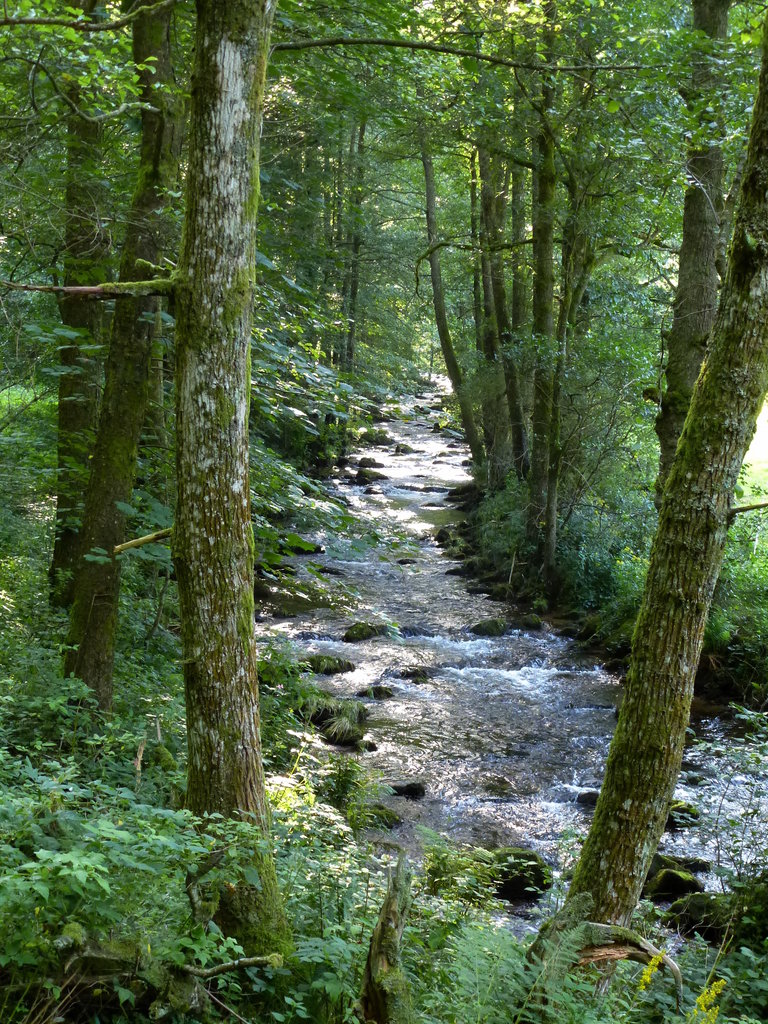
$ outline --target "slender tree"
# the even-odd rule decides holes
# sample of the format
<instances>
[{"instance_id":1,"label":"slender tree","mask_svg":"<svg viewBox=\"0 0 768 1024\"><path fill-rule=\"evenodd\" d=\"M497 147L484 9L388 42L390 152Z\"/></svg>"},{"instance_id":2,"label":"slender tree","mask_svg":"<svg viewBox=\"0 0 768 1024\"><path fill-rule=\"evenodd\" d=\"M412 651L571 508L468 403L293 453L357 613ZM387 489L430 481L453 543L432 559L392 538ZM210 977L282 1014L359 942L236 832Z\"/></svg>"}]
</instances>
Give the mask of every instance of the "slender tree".
<instances>
[{"instance_id":1,"label":"slender tree","mask_svg":"<svg viewBox=\"0 0 768 1024\"><path fill-rule=\"evenodd\" d=\"M691 83L685 94L688 108L702 125L687 154L686 170L688 182L684 200L682 239L672 324L666 337L667 359L665 370L665 386L656 423L660 447L660 462L656 488L658 504L670 469L717 309L719 281L717 259L723 198L723 156L720 139L723 133L722 117L710 115L700 118L701 106L718 106L718 60L713 48L726 39L731 0L693 0L693 27L707 37L704 51L696 59ZM714 125L716 138L706 138L712 131Z\"/></svg>"},{"instance_id":2,"label":"slender tree","mask_svg":"<svg viewBox=\"0 0 768 1024\"><path fill-rule=\"evenodd\" d=\"M436 325L447 372L459 404L462 422L473 459L477 465L483 463L484 453L482 442L476 427L471 399L466 388L463 374L454 350L448 323L439 254L436 215L436 189L433 162L424 130L420 128L419 139L425 182L426 214L429 257Z\"/></svg>"},{"instance_id":3,"label":"slender tree","mask_svg":"<svg viewBox=\"0 0 768 1024\"><path fill-rule=\"evenodd\" d=\"M82 556L97 548L108 554L99 559L81 557L76 567L65 670L83 679L95 691L99 704L105 711L111 707L114 649L120 582L120 561L110 554L125 538L125 504L130 503L141 431L146 417L157 298L124 296L116 301L105 373L105 388L85 505L82 530ZM156 265L167 238L167 193L177 181L184 104L173 82L170 48L170 7L139 16L132 23L134 60L141 69L142 97L148 105L142 112L142 133L137 185L129 211L119 279L124 283L148 276L139 261Z\"/></svg>"},{"instance_id":4,"label":"slender tree","mask_svg":"<svg viewBox=\"0 0 768 1024\"><path fill-rule=\"evenodd\" d=\"M268 844L270 823L261 752L254 619L253 577L254 565L249 476L250 341L256 261L256 221L259 196L259 144L270 35L276 0L197 0L196 52L192 92L190 150L183 243L177 275L177 460L178 498L173 547L180 599L189 756L187 806L197 814L213 813L252 820L264 834L265 848L253 852L260 883L226 887L221 896L218 921L252 953L281 950L290 940Z\"/></svg>"},{"instance_id":5,"label":"slender tree","mask_svg":"<svg viewBox=\"0 0 768 1024\"><path fill-rule=\"evenodd\" d=\"M768 385L768 22L763 27L762 63L745 167L726 276L705 362L694 392L673 464L666 482L641 609L635 630L626 690L593 822L569 894L589 892L595 901L594 919L624 924L632 914L653 855L663 831L681 763L695 675L698 666L706 620L722 561L736 483Z\"/></svg>"},{"instance_id":6,"label":"slender tree","mask_svg":"<svg viewBox=\"0 0 768 1024\"><path fill-rule=\"evenodd\" d=\"M101 363L96 350L102 342L105 317L102 304L71 293L65 293L58 299L62 323L73 330L73 337L58 350L61 368L58 378L56 511L54 545L50 569L52 603L65 608L72 602L75 569L81 546L79 532L83 492L88 479L88 463L98 416ZM80 89L74 81L66 87L66 97L71 105L67 117L64 250L63 282L65 286L91 285L103 282L107 275L108 241L100 219L99 168L103 124L86 118L79 113ZM98 6L97 0L87 0L79 6L84 16L93 17Z\"/></svg>"}]
</instances>

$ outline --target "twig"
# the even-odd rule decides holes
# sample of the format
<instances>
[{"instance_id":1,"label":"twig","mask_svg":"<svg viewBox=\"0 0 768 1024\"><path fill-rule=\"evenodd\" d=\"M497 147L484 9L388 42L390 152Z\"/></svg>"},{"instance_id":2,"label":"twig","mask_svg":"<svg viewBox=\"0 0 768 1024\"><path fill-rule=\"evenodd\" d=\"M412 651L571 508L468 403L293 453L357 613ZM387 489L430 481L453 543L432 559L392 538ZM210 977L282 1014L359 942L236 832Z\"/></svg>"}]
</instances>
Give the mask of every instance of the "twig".
<instances>
[{"instance_id":1,"label":"twig","mask_svg":"<svg viewBox=\"0 0 768 1024\"><path fill-rule=\"evenodd\" d=\"M278 968L283 966L283 958L281 954L270 954L265 956L245 957L208 968L202 968L191 965L184 965L183 970L193 976L205 980L211 979L220 975L236 970L256 966Z\"/></svg>"},{"instance_id":2,"label":"twig","mask_svg":"<svg viewBox=\"0 0 768 1024\"><path fill-rule=\"evenodd\" d=\"M172 528L166 528L159 531L116 545L113 549L113 555L117 555L129 550L170 537L172 532Z\"/></svg>"},{"instance_id":3,"label":"twig","mask_svg":"<svg viewBox=\"0 0 768 1024\"><path fill-rule=\"evenodd\" d=\"M731 509L728 514L729 522L738 514L768 508L768 501L761 502L742 506L738 506Z\"/></svg>"},{"instance_id":4,"label":"twig","mask_svg":"<svg viewBox=\"0 0 768 1024\"><path fill-rule=\"evenodd\" d=\"M207 992L208 997L214 1002L220 1006L229 1013L237 1020L241 1022L241 1024L253 1024L240 1015L233 1009L215 996L212 992Z\"/></svg>"}]
</instances>

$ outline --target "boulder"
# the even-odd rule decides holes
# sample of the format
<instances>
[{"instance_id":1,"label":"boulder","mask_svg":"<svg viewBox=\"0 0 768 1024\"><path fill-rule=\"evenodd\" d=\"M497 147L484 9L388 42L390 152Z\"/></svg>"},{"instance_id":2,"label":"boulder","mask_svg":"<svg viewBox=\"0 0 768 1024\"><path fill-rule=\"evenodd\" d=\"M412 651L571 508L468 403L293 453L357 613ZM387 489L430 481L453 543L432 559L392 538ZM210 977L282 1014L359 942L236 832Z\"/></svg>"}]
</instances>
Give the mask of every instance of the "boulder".
<instances>
[{"instance_id":1,"label":"boulder","mask_svg":"<svg viewBox=\"0 0 768 1024\"><path fill-rule=\"evenodd\" d=\"M355 623L347 629L343 636L344 642L353 643L362 641L381 636L387 635L389 631L389 627L384 624L361 621Z\"/></svg>"},{"instance_id":2,"label":"boulder","mask_svg":"<svg viewBox=\"0 0 768 1024\"><path fill-rule=\"evenodd\" d=\"M676 831L691 827L697 823L701 816L700 810L694 806L684 801L673 801L669 809L666 825L666 829L672 831Z\"/></svg>"},{"instance_id":3,"label":"boulder","mask_svg":"<svg viewBox=\"0 0 768 1024\"><path fill-rule=\"evenodd\" d=\"M361 445L369 445L375 447L380 447L389 445L393 443L393 439L385 429L367 429L360 434L358 440Z\"/></svg>"},{"instance_id":4,"label":"boulder","mask_svg":"<svg viewBox=\"0 0 768 1024\"><path fill-rule=\"evenodd\" d=\"M426 793L426 787L424 782L418 779L406 779L402 780L388 781L386 784L392 789L395 795L414 800L423 798Z\"/></svg>"},{"instance_id":5,"label":"boulder","mask_svg":"<svg viewBox=\"0 0 768 1024\"><path fill-rule=\"evenodd\" d=\"M354 479L358 485L369 485L377 481L386 480L387 476L373 469L359 468Z\"/></svg>"},{"instance_id":6,"label":"boulder","mask_svg":"<svg viewBox=\"0 0 768 1024\"><path fill-rule=\"evenodd\" d=\"M537 631L543 629L543 622L540 616L534 613L529 613L519 618L519 624L520 628L531 631Z\"/></svg>"},{"instance_id":7,"label":"boulder","mask_svg":"<svg viewBox=\"0 0 768 1024\"><path fill-rule=\"evenodd\" d=\"M360 469L378 469L383 468L383 464L370 457L364 457L360 459L358 464Z\"/></svg>"},{"instance_id":8,"label":"boulder","mask_svg":"<svg viewBox=\"0 0 768 1024\"><path fill-rule=\"evenodd\" d=\"M728 895L703 892L698 892L686 896L675 901L663 917L664 922L684 935L696 933L711 942L718 943L722 941L731 920L732 912L731 899Z\"/></svg>"},{"instance_id":9,"label":"boulder","mask_svg":"<svg viewBox=\"0 0 768 1024\"><path fill-rule=\"evenodd\" d=\"M644 891L647 896L653 900L677 899L683 896L704 891L704 887L691 872L676 868L663 868L647 883Z\"/></svg>"},{"instance_id":10,"label":"boulder","mask_svg":"<svg viewBox=\"0 0 768 1024\"><path fill-rule=\"evenodd\" d=\"M402 817L387 806L381 803L375 803L369 809L372 827L377 827L391 829L402 823Z\"/></svg>"},{"instance_id":11,"label":"boulder","mask_svg":"<svg viewBox=\"0 0 768 1024\"><path fill-rule=\"evenodd\" d=\"M398 443L395 448L394 453L397 455L405 455L414 453L415 449L411 446L405 443Z\"/></svg>"},{"instance_id":12,"label":"boulder","mask_svg":"<svg viewBox=\"0 0 768 1024\"><path fill-rule=\"evenodd\" d=\"M393 697L395 692L391 687L384 685L378 684L362 690L355 695L360 698L365 698L377 700L385 700Z\"/></svg>"},{"instance_id":13,"label":"boulder","mask_svg":"<svg viewBox=\"0 0 768 1024\"><path fill-rule=\"evenodd\" d=\"M452 532L446 527L441 527L436 532L434 536L436 543L440 546L444 546L448 544L452 541Z\"/></svg>"},{"instance_id":14,"label":"boulder","mask_svg":"<svg viewBox=\"0 0 768 1024\"><path fill-rule=\"evenodd\" d=\"M408 680L416 684L422 684L428 682L430 677L429 669L419 666L414 666L401 670L400 674L400 678Z\"/></svg>"},{"instance_id":15,"label":"boulder","mask_svg":"<svg viewBox=\"0 0 768 1024\"><path fill-rule=\"evenodd\" d=\"M405 557L397 559L397 564L405 566L416 564L418 560L416 558L408 557Z\"/></svg>"},{"instance_id":16,"label":"boulder","mask_svg":"<svg viewBox=\"0 0 768 1024\"><path fill-rule=\"evenodd\" d=\"M310 656L305 659L306 663L315 674L322 675L331 675L354 671L356 667L354 663L349 660L338 657L325 655L316 654Z\"/></svg>"},{"instance_id":17,"label":"boulder","mask_svg":"<svg viewBox=\"0 0 768 1024\"><path fill-rule=\"evenodd\" d=\"M470 632L477 636L486 637L498 637L503 635L509 630L509 624L507 620L503 618L492 618L481 620L470 627Z\"/></svg>"},{"instance_id":18,"label":"boulder","mask_svg":"<svg viewBox=\"0 0 768 1024\"><path fill-rule=\"evenodd\" d=\"M503 847L493 851L494 864L497 870L496 892L500 899L510 901L530 898L550 888L553 880L551 868L537 851L516 847Z\"/></svg>"},{"instance_id":19,"label":"boulder","mask_svg":"<svg viewBox=\"0 0 768 1024\"><path fill-rule=\"evenodd\" d=\"M576 799L577 804L590 807L594 807L596 804L599 797L599 789L586 789L578 793Z\"/></svg>"}]
</instances>

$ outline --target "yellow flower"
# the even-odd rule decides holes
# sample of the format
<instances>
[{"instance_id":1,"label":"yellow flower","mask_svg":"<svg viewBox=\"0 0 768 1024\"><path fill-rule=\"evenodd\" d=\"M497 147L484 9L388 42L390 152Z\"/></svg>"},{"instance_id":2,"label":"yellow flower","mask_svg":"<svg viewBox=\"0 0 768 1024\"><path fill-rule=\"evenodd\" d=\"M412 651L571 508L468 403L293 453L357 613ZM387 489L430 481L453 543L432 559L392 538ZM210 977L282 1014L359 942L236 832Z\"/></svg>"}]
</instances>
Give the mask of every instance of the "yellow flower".
<instances>
[{"instance_id":1,"label":"yellow flower","mask_svg":"<svg viewBox=\"0 0 768 1024\"><path fill-rule=\"evenodd\" d=\"M642 973L638 986L638 992L642 992L647 989L654 975L658 970L665 954L661 952L652 958Z\"/></svg>"},{"instance_id":2,"label":"yellow flower","mask_svg":"<svg viewBox=\"0 0 768 1024\"><path fill-rule=\"evenodd\" d=\"M704 989L697 999L694 1010L688 1015L687 1024L715 1024L719 1014L719 1006L714 1005L727 984L724 979L720 979Z\"/></svg>"}]
</instances>

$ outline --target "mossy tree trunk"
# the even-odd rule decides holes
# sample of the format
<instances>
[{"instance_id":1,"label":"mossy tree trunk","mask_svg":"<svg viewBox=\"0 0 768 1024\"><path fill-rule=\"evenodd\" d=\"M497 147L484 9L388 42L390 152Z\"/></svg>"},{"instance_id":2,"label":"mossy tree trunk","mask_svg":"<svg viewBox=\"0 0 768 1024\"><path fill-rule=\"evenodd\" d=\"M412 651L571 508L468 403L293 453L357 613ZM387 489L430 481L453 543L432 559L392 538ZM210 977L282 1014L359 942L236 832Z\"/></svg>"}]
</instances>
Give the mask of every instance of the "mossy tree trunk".
<instances>
[{"instance_id":1,"label":"mossy tree trunk","mask_svg":"<svg viewBox=\"0 0 768 1024\"><path fill-rule=\"evenodd\" d=\"M256 221L259 193L259 141L270 33L276 5L275 0L197 0L196 51L192 91L190 148L184 237L177 275L177 462L178 498L173 546L180 598L188 742L187 806L196 814L212 813L254 821L264 836L265 848L253 852L259 885L238 884L222 891L218 923L251 954L280 951L291 942L268 845L270 822L261 751L253 599L254 560L249 477L250 344L256 260Z\"/></svg>"},{"instance_id":2,"label":"mossy tree trunk","mask_svg":"<svg viewBox=\"0 0 768 1024\"><path fill-rule=\"evenodd\" d=\"M533 337L535 349L535 364L533 388L531 463L529 475L529 501L526 532L529 540L542 549L549 459L549 444L551 415L554 324L554 232L556 177L554 140L544 112L540 118L534 145L534 190L532 219L534 260L533 283ZM554 29L556 14L555 4L550 0L544 8L545 24L543 29L545 56L549 62L554 58ZM554 90L549 77L545 75L540 102L542 112L551 111L555 99Z\"/></svg>"},{"instance_id":3,"label":"mossy tree trunk","mask_svg":"<svg viewBox=\"0 0 768 1024\"><path fill-rule=\"evenodd\" d=\"M345 369L351 370L354 362L359 323L358 301L360 282L361 250L363 241L362 222L362 210L365 164L364 165L366 121L363 119L360 123L357 134L353 168L353 185L350 200L351 207L350 214L352 221L350 238L349 267L349 278L346 345L343 363Z\"/></svg>"},{"instance_id":4,"label":"mossy tree trunk","mask_svg":"<svg viewBox=\"0 0 768 1024\"><path fill-rule=\"evenodd\" d=\"M112 702L114 649L120 581L120 561L114 558L83 559L94 547L110 552L125 539L125 514L121 508L131 500L140 436L147 409L151 355L153 351L156 298L124 296L116 300L105 374L105 389L86 496L82 530L82 549L75 573L65 672L77 675L94 690L101 708L108 711ZM170 8L151 15L142 15L133 22L133 59L141 67L142 98L154 108L142 110L141 148L137 184L128 214L126 236L120 264L120 280L124 282L146 278L146 270L137 266L137 259L157 264L166 232L166 193L177 181L184 104L173 83L170 47Z\"/></svg>"},{"instance_id":5,"label":"mossy tree trunk","mask_svg":"<svg viewBox=\"0 0 768 1024\"><path fill-rule=\"evenodd\" d=\"M473 407L452 342L446 311L444 289L441 270L436 218L436 189L433 163L425 132L420 129L419 140L425 180L426 214L430 269L436 324L442 352L449 379L459 404L462 423L473 460L478 465L482 464L484 457L483 445L476 426Z\"/></svg>"},{"instance_id":6,"label":"mossy tree trunk","mask_svg":"<svg viewBox=\"0 0 768 1024\"><path fill-rule=\"evenodd\" d=\"M503 181L502 162L498 157L493 158L482 146L479 150L479 163L481 182L481 204L492 295L495 314L496 336L494 357L501 365L512 446L512 465L519 478L526 475L528 467L528 441L521 401L518 371L512 352L513 332L509 314L502 250L507 200L507 183Z\"/></svg>"},{"instance_id":7,"label":"mossy tree trunk","mask_svg":"<svg viewBox=\"0 0 768 1024\"><path fill-rule=\"evenodd\" d=\"M88 478L89 459L98 413L100 362L94 349L101 343L104 320L102 304L80 296L64 295L58 302L63 325L76 335L59 349L61 369L58 379L56 511L54 547L50 567L51 601L58 606L68 607L72 599L74 573L80 550L80 519L82 512L82 497ZM99 284L105 282L108 244L98 217L100 203L98 199L102 126L70 111L67 118L67 162L66 169L63 285ZM93 17L98 0L88 0L79 6L86 17ZM77 104L80 90L73 85L67 91L68 99Z\"/></svg>"},{"instance_id":8,"label":"mossy tree trunk","mask_svg":"<svg viewBox=\"0 0 768 1024\"><path fill-rule=\"evenodd\" d=\"M483 414L483 430L488 468L488 483L492 490L502 487L513 464L512 429L506 397L506 385L494 298L488 236L487 218L484 197L478 210L477 175L473 153L471 172L471 202L473 239L479 248L475 255L475 262L477 282L476 315L479 319L478 324L477 347L481 357L479 377L481 406ZM478 159L481 170L487 160L487 154L478 150ZM481 195L486 189L485 183L481 183Z\"/></svg>"},{"instance_id":9,"label":"mossy tree trunk","mask_svg":"<svg viewBox=\"0 0 768 1024\"><path fill-rule=\"evenodd\" d=\"M723 197L722 117L708 112L703 118L698 113L702 106L718 109L718 54L714 48L726 39L731 0L693 0L693 27L706 35L707 41L694 69L691 85L685 95L689 110L706 129L700 128L703 135L711 133L713 126L717 137L704 140L699 136L689 148L686 165L688 181L684 202L682 238L672 324L666 338L667 358L664 389L655 426L660 446L660 462L656 488L658 505L670 469L717 310L719 281L717 260Z\"/></svg>"},{"instance_id":10,"label":"mossy tree trunk","mask_svg":"<svg viewBox=\"0 0 768 1024\"><path fill-rule=\"evenodd\" d=\"M589 892L594 898L596 919L623 924L630 918L661 835L681 764L695 673L699 660L706 620L722 560L735 484L768 388L768 23L763 28L762 64L745 168L725 281L708 349L664 491L643 599L634 637L627 686L595 816L569 893Z\"/></svg>"}]
</instances>

